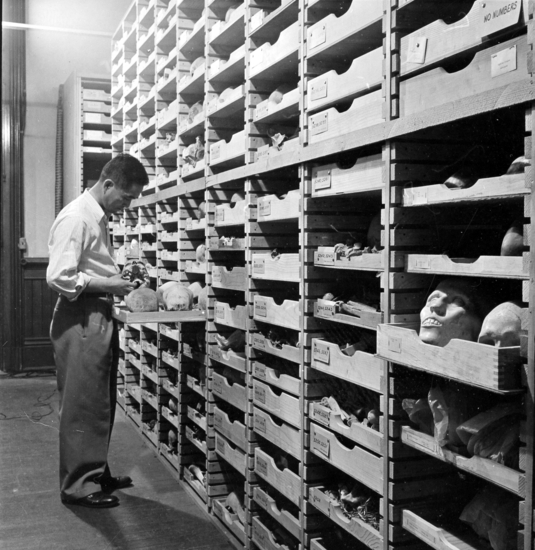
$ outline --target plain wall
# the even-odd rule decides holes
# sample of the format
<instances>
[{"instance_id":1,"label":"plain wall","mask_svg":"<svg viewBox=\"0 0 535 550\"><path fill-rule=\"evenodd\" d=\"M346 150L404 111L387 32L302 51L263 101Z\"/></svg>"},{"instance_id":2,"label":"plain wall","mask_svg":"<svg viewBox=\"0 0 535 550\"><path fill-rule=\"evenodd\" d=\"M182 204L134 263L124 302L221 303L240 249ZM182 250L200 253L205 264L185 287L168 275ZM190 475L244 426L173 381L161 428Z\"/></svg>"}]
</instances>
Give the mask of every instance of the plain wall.
<instances>
[{"instance_id":1,"label":"plain wall","mask_svg":"<svg viewBox=\"0 0 535 550\"><path fill-rule=\"evenodd\" d=\"M24 145L24 231L28 246L26 256L31 257L48 257L47 245L48 233L55 216L55 167L57 108L59 85L64 83L72 72L76 71L80 74L99 75L111 78L111 38L68 33L34 30L27 30L26 35L27 85L27 106ZM27 0L27 24L112 33L116 30L133 0Z\"/></svg>"}]
</instances>

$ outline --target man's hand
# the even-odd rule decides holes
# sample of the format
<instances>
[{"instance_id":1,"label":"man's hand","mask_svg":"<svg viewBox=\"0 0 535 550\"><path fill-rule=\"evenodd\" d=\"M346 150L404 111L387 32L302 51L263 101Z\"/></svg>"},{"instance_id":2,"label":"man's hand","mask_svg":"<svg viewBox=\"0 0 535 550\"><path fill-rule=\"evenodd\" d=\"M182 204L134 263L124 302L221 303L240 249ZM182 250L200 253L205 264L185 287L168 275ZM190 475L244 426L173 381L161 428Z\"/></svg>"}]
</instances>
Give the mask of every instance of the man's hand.
<instances>
[{"instance_id":1,"label":"man's hand","mask_svg":"<svg viewBox=\"0 0 535 550\"><path fill-rule=\"evenodd\" d=\"M107 278L106 281L107 292L111 293L118 296L124 296L128 294L137 287L136 283L122 278L120 274Z\"/></svg>"}]
</instances>

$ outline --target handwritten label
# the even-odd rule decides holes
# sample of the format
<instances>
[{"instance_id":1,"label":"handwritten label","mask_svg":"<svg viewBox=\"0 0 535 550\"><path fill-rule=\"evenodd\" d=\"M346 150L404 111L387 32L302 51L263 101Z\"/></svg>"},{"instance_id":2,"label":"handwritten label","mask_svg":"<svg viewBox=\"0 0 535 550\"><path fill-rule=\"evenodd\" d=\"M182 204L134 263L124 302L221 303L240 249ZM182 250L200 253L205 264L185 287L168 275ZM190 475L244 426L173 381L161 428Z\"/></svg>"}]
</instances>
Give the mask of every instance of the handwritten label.
<instances>
[{"instance_id":1,"label":"handwritten label","mask_svg":"<svg viewBox=\"0 0 535 550\"><path fill-rule=\"evenodd\" d=\"M266 349L266 342L264 336L260 334L254 334L253 337L253 346L259 349Z\"/></svg>"},{"instance_id":2,"label":"handwritten label","mask_svg":"<svg viewBox=\"0 0 535 550\"><path fill-rule=\"evenodd\" d=\"M312 435L312 448L316 450L320 453L327 457L331 456L330 455L330 442L328 438L318 432L314 431Z\"/></svg>"},{"instance_id":3,"label":"handwritten label","mask_svg":"<svg viewBox=\"0 0 535 550\"><path fill-rule=\"evenodd\" d=\"M313 359L326 364L330 364L330 348L320 342L315 341L313 345Z\"/></svg>"},{"instance_id":4,"label":"handwritten label","mask_svg":"<svg viewBox=\"0 0 535 550\"><path fill-rule=\"evenodd\" d=\"M257 455L256 458L256 471L260 474L266 476L268 475L268 462L264 459L261 457Z\"/></svg>"},{"instance_id":5,"label":"handwritten label","mask_svg":"<svg viewBox=\"0 0 535 550\"><path fill-rule=\"evenodd\" d=\"M265 258L257 258L253 257L253 273L256 274L265 274Z\"/></svg>"},{"instance_id":6,"label":"handwritten label","mask_svg":"<svg viewBox=\"0 0 535 550\"><path fill-rule=\"evenodd\" d=\"M411 190L412 197L411 200L411 204L414 205L420 205L427 204L428 200L427 195L428 188L415 188Z\"/></svg>"},{"instance_id":7,"label":"handwritten label","mask_svg":"<svg viewBox=\"0 0 535 550\"><path fill-rule=\"evenodd\" d=\"M226 316L226 309L223 304L221 304L217 303L215 309L215 318L221 320L225 320Z\"/></svg>"},{"instance_id":8,"label":"handwritten label","mask_svg":"<svg viewBox=\"0 0 535 550\"><path fill-rule=\"evenodd\" d=\"M320 423L329 426L330 424L330 411L318 403L313 404L313 418Z\"/></svg>"},{"instance_id":9,"label":"handwritten label","mask_svg":"<svg viewBox=\"0 0 535 550\"><path fill-rule=\"evenodd\" d=\"M254 303L254 315L260 317L267 317L267 303L265 300L261 299L256 299Z\"/></svg>"},{"instance_id":10,"label":"handwritten label","mask_svg":"<svg viewBox=\"0 0 535 550\"><path fill-rule=\"evenodd\" d=\"M326 42L326 26L324 23L316 25L310 29L309 34L308 41L309 49L311 50Z\"/></svg>"},{"instance_id":11,"label":"handwritten label","mask_svg":"<svg viewBox=\"0 0 535 550\"><path fill-rule=\"evenodd\" d=\"M255 413L254 420L254 426L259 432L266 433L266 419L256 414Z\"/></svg>"},{"instance_id":12,"label":"handwritten label","mask_svg":"<svg viewBox=\"0 0 535 550\"><path fill-rule=\"evenodd\" d=\"M481 36L486 36L509 27L518 23L520 15L521 5L520 0L486 0L481 2Z\"/></svg>"},{"instance_id":13,"label":"handwritten label","mask_svg":"<svg viewBox=\"0 0 535 550\"><path fill-rule=\"evenodd\" d=\"M267 378L267 370L266 366L255 362L254 367L254 375L258 378L264 380L268 379Z\"/></svg>"},{"instance_id":14,"label":"handwritten label","mask_svg":"<svg viewBox=\"0 0 535 550\"><path fill-rule=\"evenodd\" d=\"M253 526L253 539L258 543L261 548L265 548L266 540L265 541L266 536L264 531L263 530L258 524L254 523Z\"/></svg>"},{"instance_id":15,"label":"handwritten label","mask_svg":"<svg viewBox=\"0 0 535 550\"><path fill-rule=\"evenodd\" d=\"M263 508L267 510L269 506L269 502L268 497L265 492L264 492L259 489L255 489L254 498L255 496L254 500Z\"/></svg>"},{"instance_id":16,"label":"handwritten label","mask_svg":"<svg viewBox=\"0 0 535 550\"><path fill-rule=\"evenodd\" d=\"M334 251L334 250L326 252L327 251L319 250L315 254L315 263L323 265L334 265L336 257Z\"/></svg>"},{"instance_id":17,"label":"handwritten label","mask_svg":"<svg viewBox=\"0 0 535 550\"><path fill-rule=\"evenodd\" d=\"M225 450L226 446L224 441L222 439L218 438L216 438L216 449L220 454L225 455Z\"/></svg>"},{"instance_id":18,"label":"handwritten label","mask_svg":"<svg viewBox=\"0 0 535 550\"><path fill-rule=\"evenodd\" d=\"M255 119L257 120L267 115L269 109L268 108L268 103L267 101L263 101L257 105L255 112Z\"/></svg>"},{"instance_id":19,"label":"handwritten label","mask_svg":"<svg viewBox=\"0 0 535 550\"><path fill-rule=\"evenodd\" d=\"M254 400L264 404L266 403L266 392L265 388L255 385L254 388Z\"/></svg>"},{"instance_id":20,"label":"handwritten label","mask_svg":"<svg viewBox=\"0 0 535 550\"><path fill-rule=\"evenodd\" d=\"M318 170L315 174L312 180L313 187L314 191L318 191L318 190L330 188L331 186L332 173L331 170Z\"/></svg>"},{"instance_id":21,"label":"handwritten label","mask_svg":"<svg viewBox=\"0 0 535 550\"><path fill-rule=\"evenodd\" d=\"M315 101L327 97L328 92L327 85L327 77L322 77L314 80L311 84L311 92L310 97L311 101Z\"/></svg>"},{"instance_id":22,"label":"handwritten label","mask_svg":"<svg viewBox=\"0 0 535 550\"><path fill-rule=\"evenodd\" d=\"M263 217L271 215L271 198L262 198L258 200L259 212L259 216Z\"/></svg>"},{"instance_id":23,"label":"handwritten label","mask_svg":"<svg viewBox=\"0 0 535 550\"><path fill-rule=\"evenodd\" d=\"M318 300L317 304L316 313L318 317L328 318L332 318L337 312L337 308L336 303L332 302L322 301L324 300Z\"/></svg>"},{"instance_id":24,"label":"handwritten label","mask_svg":"<svg viewBox=\"0 0 535 550\"><path fill-rule=\"evenodd\" d=\"M425 63L425 59L428 40L426 37L410 36L409 41L407 54L407 62L410 63L421 64Z\"/></svg>"},{"instance_id":25,"label":"handwritten label","mask_svg":"<svg viewBox=\"0 0 535 550\"><path fill-rule=\"evenodd\" d=\"M211 161L218 160L216 159L220 158L221 152L221 143L217 143L213 144L210 149L210 157Z\"/></svg>"},{"instance_id":26,"label":"handwritten label","mask_svg":"<svg viewBox=\"0 0 535 550\"><path fill-rule=\"evenodd\" d=\"M390 337L388 340L388 347L389 351L391 351L395 353L401 353L402 349L402 339L397 337Z\"/></svg>"},{"instance_id":27,"label":"handwritten label","mask_svg":"<svg viewBox=\"0 0 535 550\"><path fill-rule=\"evenodd\" d=\"M222 380L218 377L214 377L212 389L214 393L221 395L223 394L223 389Z\"/></svg>"},{"instance_id":28,"label":"handwritten label","mask_svg":"<svg viewBox=\"0 0 535 550\"><path fill-rule=\"evenodd\" d=\"M310 117L310 135L317 135L328 131L328 110L318 114Z\"/></svg>"},{"instance_id":29,"label":"handwritten label","mask_svg":"<svg viewBox=\"0 0 535 550\"><path fill-rule=\"evenodd\" d=\"M249 31L250 32L251 32L255 30L262 25L264 18L265 14L263 10L261 10L257 12L250 18Z\"/></svg>"},{"instance_id":30,"label":"handwritten label","mask_svg":"<svg viewBox=\"0 0 535 550\"><path fill-rule=\"evenodd\" d=\"M220 207L216 207L216 212L215 221L218 222L223 222L225 218L225 212L224 208Z\"/></svg>"},{"instance_id":31,"label":"handwritten label","mask_svg":"<svg viewBox=\"0 0 535 550\"><path fill-rule=\"evenodd\" d=\"M221 283L222 279L222 274L220 269L219 266L214 266L212 269L212 282L216 282Z\"/></svg>"},{"instance_id":32,"label":"handwritten label","mask_svg":"<svg viewBox=\"0 0 535 550\"><path fill-rule=\"evenodd\" d=\"M494 78L507 73L517 70L517 46L516 45L502 50L491 56L491 77Z\"/></svg>"},{"instance_id":33,"label":"handwritten label","mask_svg":"<svg viewBox=\"0 0 535 550\"><path fill-rule=\"evenodd\" d=\"M414 260L414 267L418 269L429 269L430 265L428 257L416 257Z\"/></svg>"},{"instance_id":34,"label":"handwritten label","mask_svg":"<svg viewBox=\"0 0 535 550\"><path fill-rule=\"evenodd\" d=\"M215 427L221 429L223 426L223 417L221 412L217 411L216 411L214 415L214 421Z\"/></svg>"}]
</instances>

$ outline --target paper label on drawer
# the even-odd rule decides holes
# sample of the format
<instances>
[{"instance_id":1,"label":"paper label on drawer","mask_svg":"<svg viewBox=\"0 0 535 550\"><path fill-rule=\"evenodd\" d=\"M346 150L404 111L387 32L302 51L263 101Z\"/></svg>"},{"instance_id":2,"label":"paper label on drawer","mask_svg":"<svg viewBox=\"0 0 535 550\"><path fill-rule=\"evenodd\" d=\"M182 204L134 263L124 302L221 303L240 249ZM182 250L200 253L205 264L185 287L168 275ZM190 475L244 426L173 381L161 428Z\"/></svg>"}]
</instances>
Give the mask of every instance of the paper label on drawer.
<instances>
[{"instance_id":1,"label":"paper label on drawer","mask_svg":"<svg viewBox=\"0 0 535 550\"><path fill-rule=\"evenodd\" d=\"M249 32L251 32L255 30L262 25L262 24L264 17L264 11L260 10L253 15L250 20L249 27Z\"/></svg>"},{"instance_id":2,"label":"paper label on drawer","mask_svg":"<svg viewBox=\"0 0 535 550\"><path fill-rule=\"evenodd\" d=\"M430 265L429 258L425 257L421 258L415 258L414 263L414 267L418 269L429 269Z\"/></svg>"},{"instance_id":3,"label":"paper label on drawer","mask_svg":"<svg viewBox=\"0 0 535 550\"><path fill-rule=\"evenodd\" d=\"M254 315L256 316L263 317L267 317L267 304L265 300L255 300L254 305Z\"/></svg>"},{"instance_id":4,"label":"paper label on drawer","mask_svg":"<svg viewBox=\"0 0 535 550\"><path fill-rule=\"evenodd\" d=\"M491 77L493 78L517 70L517 46L515 45L511 47L503 50L491 56Z\"/></svg>"},{"instance_id":5,"label":"paper label on drawer","mask_svg":"<svg viewBox=\"0 0 535 550\"><path fill-rule=\"evenodd\" d=\"M215 218L216 222L223 222L225 218L225 213L224 208L218 208L220 207L216 208L216 214Z\"/></svg>"},{"instance_id":6,"label":"paper label on drawer","mask_svg":"<svg viewBox=\"0 0 535 550\"><path fill-rule=\"evenodd\" d=\"M259 211L259 216L267 216L271 215L271 198L261 198L258 203Z\"/></svg>"},{"instance_id":7,"label":"paper label on drawer","mask_svg":"<svg viewBox=\"0 0 535 550\"><path fill-rule=\"evenodd\" d=\"M222 414L218 411L216 411L214 415L214 423L217 428L221 429L223 425L223 419Z\"/></svg>"},{"instance_id":8,"label":"paper label on drawer","mask_svg":"<svg viewBox=\"0 0 535 550\"><path fill-rule=\"evenodd\" d=\"M310 97L311 101L315 101L327 97L327 77L323 77L315 80L311 85L311 92Z\"/></svg>"},{"instance_id":9,"label":"paper label on drawer","mask_svg":"<svg viewBox=\"0 0 535 550\"><path fill-rule=\"evenodd\" d=\"M225 444L223 440L219 438L216 438L216 447L217 451L224 455L225 453Z\"/></svg>"},{"instance_id":10,"label":"paper label on drawer","mask_svg":"<svg viewBox=\"0 0 535 550\"><path fill-rule=\"evenodd\" d=\"M330 364L330 348L325 345L319 342L314 342L313 349L313 359L326 364Z\"/></svg>"},{"instance_id":11,"label":"paper label on drawer","mask_svg":"<svg viewBox=\"0 0 535 550\"><path fill-rule=\"evenodd\" d=\"M521 0L480 0L481 10L480 20L481 28L481 36L486 36L516 24L519 20L521 8Z\"/></svg>"},{"instance_id":12,"label":"paper label on drawer","mask_svg":"<svg viewBox=\"0 0 535 550\"><path fill-rule=\"evenodd\" d=\"M328 111L326 111L310 117L310 135L317 135L328 131Z\"/></svg>"},{"instance_id":13,"label":"paper label on drawer","mask_svg":"<svg viewBox=\"0 0 535 550\"><path fill-rule=\"evenodd\" d=\"M315 192L322 189L326 189L331 187L331 170L318 170L312 180L313 188Z\"/></svg>"},{"instance_id":14,"label":"paper label on drawer","mask_svg":"<svg viewBox=\"0 0 535 550\"><path fill-rule=\"evenodd\" d=\"M225 320L226 316L226 308L221 304L216 304L215 311L215 318L221 320Z\"/></svg>"},{"instance_id":15,"label":"paper label on drawer","mask_svg":"<svg viewBox=\"0 0 535 550\"><path fill-rule=\"evenodd\" d=\"M261 364L255 363L254 368L254 375L258 378L263 380L267 380L266 368L265 366Z\"/></svg>"},{"instance_id":16,"label":"paper label on drawer","mask_svg":"<svg viewBox=\"0 0 535 550\"><path fill-rule=\"evenodd\" d=\"M406 529L415 534L420 538L427 541L432 545L436 545L437 541L433 533L427 530L422 528L413 518L404 516L403 519L403 525Z\"/></svg>"},{"instance_id":17,"label":"paper label on drawer","mask_svg":"<svg viewBox=\"0 0 535 550\"><path fill-rule=\"evenodd\" d=\"M401 353L402 349L402 339L397 337L390 337L388 340L388 350L397 353Z\"/></svg>"},{"instance_id":18,"label":"paper label on drawer","mask_svg":"<svg viewBox=\"0 0 535 550\"><path fill-rule=\"evenodd\" d=\"M410 36L409 40L407 56L407 62L412 63L419 64L423 64L425 61L426 51L428 39L425 37Z\"/></svg>"},{"instance_id":19,"label":"paper label on drawer","mask_svg":"<svg viewBox=\"0 0 535 550\"><path fill-rule=\"evenodd\" d=\"M266 433L266 419L262 417L255 414L254 419L254 427L259 431L263 433Z\"/></svg>"},{"instance_id":20,"label":"paper label on drawer","mask_svg":"<svg viewBox=\"0 0 535 550\"><path fill-rule=\"evenodd\" d=\"M316 262L317 264L328 265L333 265L336 259L334 251L326 251L318 250L316 253Z\"/></svg>"},{"instance_id":21,"label":"paper label on drawer","mask_svg":"<svg viewBox=\"0 0 535 550\"><path fill-rule=\"evenodd\" d=\"M214 378L213 383L212 389L214 393L216 393L220 395L223 393L222 381L218 378Z\"/></svg>"},{"instance_id":22,"label":"paper label on drawer","mask_svg":"<svg viewBox=\"0 0 535 550\"><path fill-rule=\"evenodd\" d=\"M259 65L263 62L264 54L264 49L261 47L252 52L250 56L250 64L251 68L253 68Z\"/></svg>"},{"instance_id":23,"label":"paper label on drawer","mask_svg":"<svg viewBox=\"0 0 535 550\"><path fill-rule=\"evenodd\" d=\"M210 149L210 157L211 161L216 160L220 157L221 153L221 144L219 143L215 143L217 144L212 145Z\"/></svg>"},{"instance_id":24,"label":"paper label on drawer","mask_svg":"<svg viewBox=\"0 0 535 550\"><path fill-rule=\"evenodd\" d=\"M414 205L421 205L426 204L428 203L427 190L426 188L418 189L419 188L414 188L410 190L412 195L411 204Z\"/></svg>"},{"instance_id":25,"label":"paper label on drawer","mask_svg":"<svg viewBox=\"0 0 535 550\"><path fill-rule=\"evenodd\" d=\"M266 390L263 388L256 385L255 384L254 391L254 397L255 401L257 401L263 404L267 403L266 402Z\"/></svg>"},{"instance_id":26,"label":"paper label on drawer","mask_svg":"<svg viewBox=\"0 0 535 550\"><path fill-rule=\"evenodd\" d=\"M256 274L265 274L265 258L254 258L253 261L253 273Z\"/></svg>"},{"instance_id":27,"label":"paper label on drawer","mask_svg":"<svg viewBox=\"0 0 535 550\"><path fill-rule=\"evenodd\" d=\"M330 411L316 402L313 406L313 419L324 425L329 426L330 422Z\"/></svg>"},{"instance_id":28,"label":"paper label on drawer","mask_svg":"<svg viewBox=\"0 0 535 550\"><path fill-rule=\"evenodd\" d=\"M266 460L258 456L256 456L256 469L258 473L262 475L267 476L268 472L268 464Z\"/></svg>"},{"instance_id":29,"label":"paper label on drawer","mask_svg":"<svg viewBox=\"0 0 535 550\"><path fill-rule=\"evenodd\" d=\"M313 443L312 441L313 448L328 458L330 455L330 441L323 435L313 431Z\"/></svg>"},{"instance_id":30,"label":"paper label on drawer","mask_svg":"<svg viewBox=\"0 0 535 550\"><path fill-rule=\"evenodd\" d=\"M258 104L255 111L255 119L257 119L261 118L266 115L267 115L269 109L268 108L268 102L263 102L259 104Z\"/></svg>"},{"instance_id":31,"label":"paper label on drawer","mask_svg":"<svg viewBox=\"0 0 535 550\"><path fill-rule=\"evenodd\" d=\"M310 50L311 50L326 42L326 24L319 24L310 30L308 44Z\"/></svg>"},{"instance_id":32,"label":"paper label on drawer","mask_svg":"<svg viewBox=\"0 0 535 550\"><path fill-rule=\"evenodd\" d=\"M212 269L212 281L215 282L221 282L222 278L222 275L220 270L218 266L214 266Z\"/></svg>"},{"instance_id":33,"label":"paper label on drawer","mask_svg":"<svg viewBox=\"0 0 535 550\"><path fill-rule=\"evenodd\" d=\"M332 318L337 312L337 307L335 303L330 303L319 300L317 304L317 316L327 318Z\"/></svg>"},{"instance_id":34,"label":"paper label on drawer","mask_svg":"<svg viewBox=\"0 0 535 550\"><path fill-rule=\"evenodd\" d=\"M253 334L253 346L260 349L264 349L266 348L266 344L265 337L262 335L255 334L254 336Z\"/></svg>"},{"instance_id":35,"label":"paper label on drawer","mask_svg":"<svg viewBox=\"0 0 535 550\"><path fill-rule=\"evenodd\" d=\"M406 432L405 435L406 441L409 442L418 447L430 451L434 454L439 454L439 446L435 439L430 438L426 437L421 437L417 434Z\"/></svg>"},{"instance_id":36,"label":"paper label on drawer","mask_svg":"<svg viewBox=\"0 0 535 550\"><path fill-rule=\"evenodd\" d=\"M268 509L269 505L268 497L267 496L264 492L260 490L256 490L255 493L255 499L254 499L262 508L267 509Z\"/></svg>"},{"instance_id":37,"label":"paper label on drawer","mask_svg":"<svg viewBox=\"0 0 535 550\"><path fill-rule=\"evenodd\" d=\"M266 542L265 538L266 539L265 533L255 522L253 525L253 537L255 541L259 544L261 548L265 548Z\"/></svg>"},{"instance_id":38,"label":"paper label on drawer","mask_svg":"<svg viewBox=\"0 0 535 550\"><path fill-rule=\"evenodd\" d=\"M100 123L101 119L101 115L97 113L85 113L84 117L84 121L88 123Z\"/></svg>"}]
</instances>

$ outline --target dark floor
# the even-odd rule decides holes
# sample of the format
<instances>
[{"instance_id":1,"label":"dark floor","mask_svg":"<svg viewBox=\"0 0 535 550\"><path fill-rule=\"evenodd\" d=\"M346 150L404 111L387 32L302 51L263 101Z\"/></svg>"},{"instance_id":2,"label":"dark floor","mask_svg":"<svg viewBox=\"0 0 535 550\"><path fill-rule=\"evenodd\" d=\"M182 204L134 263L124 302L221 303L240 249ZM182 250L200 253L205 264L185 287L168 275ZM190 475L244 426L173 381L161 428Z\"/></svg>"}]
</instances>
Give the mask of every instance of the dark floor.
<instances>
[{"instance_id":1,"label":"dark floor","mask_svg":"<svg viewBox=\"0 0 535 550\"><path fill-rule=\"evenodd\" d=\"M133 487L115 493L121 500L120 507L97 510L60 504L58 485L58 421L57 417L58 403L55 376L12 377L0 376L0 548L7 550L90 550L124 549L227 550L231 548L223 534L214 526L206 514L181 487L159 460L154 451L144 444L120 411L117 416L109 457L112 473L131 476L135 482Z\"/></svg>"}]
</instances>

